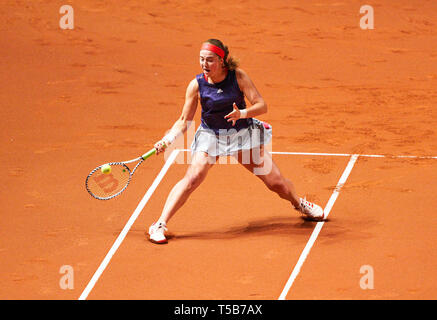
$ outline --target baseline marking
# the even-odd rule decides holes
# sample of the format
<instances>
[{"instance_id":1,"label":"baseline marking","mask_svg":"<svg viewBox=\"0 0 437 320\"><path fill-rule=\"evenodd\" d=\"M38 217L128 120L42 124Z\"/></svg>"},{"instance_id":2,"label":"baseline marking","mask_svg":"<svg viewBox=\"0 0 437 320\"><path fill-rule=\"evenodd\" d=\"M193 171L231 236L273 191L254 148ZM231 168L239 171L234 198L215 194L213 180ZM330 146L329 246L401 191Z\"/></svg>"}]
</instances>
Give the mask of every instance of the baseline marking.
<instances>
[{"instance_id":1,"label":"baseline marking","mask_svg":"<svg viewBox=\"0 0 437 320\"><path fill-rule=\"evenodd\" d=\"M115 241L113 245L96 271L88 284L82 293L78 300L85 300L93 288L103 272L106 268L110 261L112 257L120 246L130 229L133 224L151 197L155 190L170 167L173 163L180 150L176 149L171 153L165 164L140 202L128 221L123 229Z\"/></svg>"},{"instance_id":2,"label":"baseline marking","mask_svg":"<svg viewBox=\"0 0 437 320\"><path fill-rule=\"evenodd\" d=\"M278 300L285 300L286 297L291 287L299 273L301 268L307 257L319 234L325 222L323 221L317 223L307 243L300 256L298 261L291 274ZM343 173L338 182L336 187L329 200L324 210L326 217L328 216L339 194L340 189L342 188L351 172L357 159L358 159L359 155L355 154L351 156L351 158Z\"/></svg>"},{"instance_id":3,"label":"baseline marking","mask_svg":"<svg viewBox=\"0 0 437 320\"><path fill-rule=\"evenodd\" d=\"M437 159L437 156L428 156L406 155L394 155L362 154L339 153L319 153L313 152L315 153L305 152L288 152L272 151L269 153L273 154L288 155L296 155L319 156L335 156L350 157L354 155L358 155L360 157L383 158L402 158L423 159ZM191 150L191 149L179 149L179 151L188 152L192 151Z\"/></svg>"},{"instance_id":4,"label":"baseline marking","mask_svg":"<svg viewBox=\"0 0 437 320\"><path fill-rule=\"evenodd\" d=\"M316 153L294 152L270 152L273 154L294 155L299 155L320 156L341 156L348 157L356 155L360 157L384 158L402 158L423 159L437 159L437 156L426 156L404 155L380 155L362 154L358 154L336 153Z\"/></svg>"}]
</instances>

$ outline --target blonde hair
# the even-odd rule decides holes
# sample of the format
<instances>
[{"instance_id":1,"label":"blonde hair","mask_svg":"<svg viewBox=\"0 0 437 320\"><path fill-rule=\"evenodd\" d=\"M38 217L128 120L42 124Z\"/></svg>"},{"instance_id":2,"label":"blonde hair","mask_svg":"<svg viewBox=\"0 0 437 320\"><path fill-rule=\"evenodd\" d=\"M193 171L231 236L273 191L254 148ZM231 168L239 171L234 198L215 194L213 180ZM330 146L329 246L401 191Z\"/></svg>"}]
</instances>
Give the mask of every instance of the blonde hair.
<instances>
[{"instance_id":1,"label":"blonde hair","mask_svg":"<svg viewBox=\"0 0 437 320\"><path fill-rule=\"evenodd\" d=\"M233 56L229 56L229 51L228 47L223 44L220 40L216 39L209 39L205 42L216 46L222 49L225 53L224 59L223 57L225 67L229 69L230 70L234 70L239 67L240 63L239 59L238 59Z\"/></svg>"}]
</instances>

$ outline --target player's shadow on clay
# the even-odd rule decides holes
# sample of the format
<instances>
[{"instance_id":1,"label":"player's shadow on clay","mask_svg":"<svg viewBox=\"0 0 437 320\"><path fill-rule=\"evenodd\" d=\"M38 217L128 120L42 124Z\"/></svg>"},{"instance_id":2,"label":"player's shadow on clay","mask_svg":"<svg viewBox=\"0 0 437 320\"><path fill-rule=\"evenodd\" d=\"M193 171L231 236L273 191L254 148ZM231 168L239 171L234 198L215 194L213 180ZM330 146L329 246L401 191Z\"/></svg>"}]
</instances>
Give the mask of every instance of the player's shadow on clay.
<instances>
[{"instance_id":1,"label":"player's shadow on clay","mask_svg":"<svg viewBox=\"0 0 437 320\"><path fill-rule=\"evenodd\" d=\"M171 233L167 234L167 238L172 240L193 239L205 240L218 239L231 239L254 236L279 236L302 235L307 236L310 230L314 228L317 222L309 220L305 218L298 218L280 217L270 217L262 219L249 221L243 225L235 226L226 229L214 230L209 230L194 232L189 232L185 233L182 231L175 234Z\"/></svg>"}]
</instances>

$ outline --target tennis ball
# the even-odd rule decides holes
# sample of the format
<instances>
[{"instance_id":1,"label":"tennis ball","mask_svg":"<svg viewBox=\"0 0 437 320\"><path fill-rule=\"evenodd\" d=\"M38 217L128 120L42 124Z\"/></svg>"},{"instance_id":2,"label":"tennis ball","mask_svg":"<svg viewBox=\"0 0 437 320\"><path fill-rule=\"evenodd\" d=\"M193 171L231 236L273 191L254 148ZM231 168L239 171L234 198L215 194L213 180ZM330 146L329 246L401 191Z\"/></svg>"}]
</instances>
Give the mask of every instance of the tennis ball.
<instances>
[{"instance_id":1,"label":"tennis ball","mask_svg":"<svg viewBox=\"0 0 437 320\"><path fill-rule=\"evenodd\" d=\"M111 173L111 166L108 164L106 164L101 167L101 172L105 174L107 174Z\"/></svg>"}]
</instances>

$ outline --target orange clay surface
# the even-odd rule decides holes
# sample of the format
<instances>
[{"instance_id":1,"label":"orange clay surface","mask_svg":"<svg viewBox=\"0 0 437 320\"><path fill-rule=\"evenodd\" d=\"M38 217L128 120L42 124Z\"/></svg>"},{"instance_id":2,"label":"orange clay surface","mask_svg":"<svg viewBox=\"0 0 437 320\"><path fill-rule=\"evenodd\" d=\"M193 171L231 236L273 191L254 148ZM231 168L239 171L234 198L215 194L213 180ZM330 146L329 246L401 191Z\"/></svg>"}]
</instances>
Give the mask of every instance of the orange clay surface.
<instances>
[{"instance_id":1,"label":"orange clay surface","mask_svg":"<svg viewBox=\"0 0 437 320\"><path fill-rule=\"evenodd\" d=\"M129 160L149 150L180 115L187 83L200 71L198 60L199 47L208 37L224 40L254 82L269 106L268 113L258 117L274 125L272 151L396 155L437 156L437 2L433 0L374 0L375 30L362 30L359 25L361 1L322 0L218 1L74 1L74 30L59 29L61 1L2 1L0 8L0 166L3 170L0 197L0 299L78 299L165 162L163 156L152 156L139 169L125 193L111 201L94 200L85 190L84 181L90 170L104 162ZM149 243L144 235L149 225L158 218L170 189L183 176L188 164L175 163L171 166L90 293L87 299L278 299L316 224L302 219L287 202L268 190L258 178L237 164L216 164L206 179L169 224L170 242L162 247ZM434 299L437 295L436 263L437 259L437 159L359 157L286 299ZM273 158L285 176L294 182L299 194L325 206L351 157L274 154ZM374 289L362 290L360 267L368 265L374 269ZM61 266L70 265L74 271L74 289L61 289ZM199 125L200 106L194 118Z\"/></svg>"}]
</instances>

